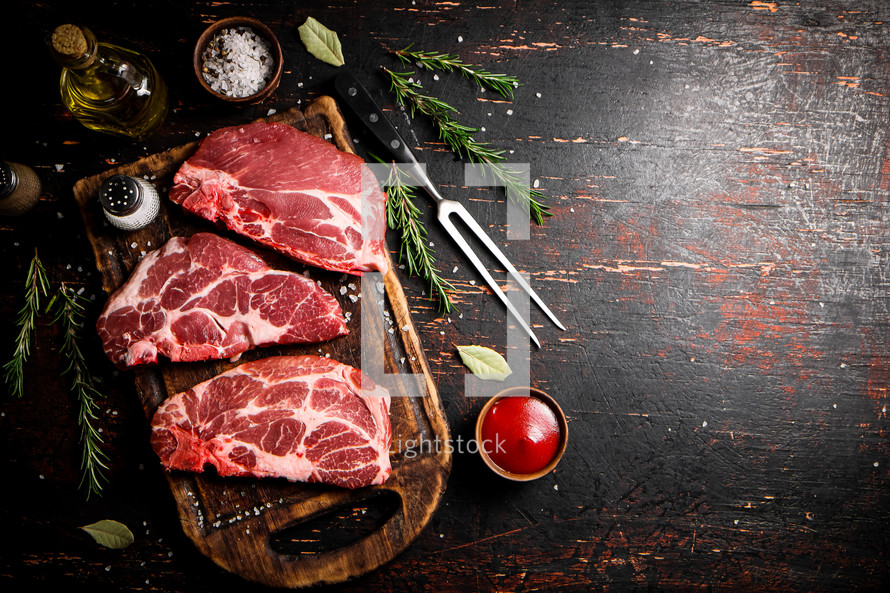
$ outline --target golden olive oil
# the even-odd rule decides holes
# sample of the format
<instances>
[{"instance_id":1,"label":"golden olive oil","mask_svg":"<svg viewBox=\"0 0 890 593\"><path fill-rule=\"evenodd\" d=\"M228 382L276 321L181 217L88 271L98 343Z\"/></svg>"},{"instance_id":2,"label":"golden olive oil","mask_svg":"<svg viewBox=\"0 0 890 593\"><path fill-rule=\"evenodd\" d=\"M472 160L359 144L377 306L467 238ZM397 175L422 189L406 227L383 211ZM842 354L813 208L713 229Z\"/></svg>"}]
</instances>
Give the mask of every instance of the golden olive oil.
<instances>
[{"instance_id":1,"label":"golden olive oil","mask_svg":"<svg viewBox=\"0 0 890 593\"><path fill-rule=\"evenodd\" d=\"M60 91L63 104L83 125L90 129L136 139L146 138L165 120L168 108L167 90L163 80L151 62L140 53L111 44L99 42L89 30L71 25L62 25L53 33L52 46L54 57L63 67L60 80Z\"/></svg>"}]
</instances>

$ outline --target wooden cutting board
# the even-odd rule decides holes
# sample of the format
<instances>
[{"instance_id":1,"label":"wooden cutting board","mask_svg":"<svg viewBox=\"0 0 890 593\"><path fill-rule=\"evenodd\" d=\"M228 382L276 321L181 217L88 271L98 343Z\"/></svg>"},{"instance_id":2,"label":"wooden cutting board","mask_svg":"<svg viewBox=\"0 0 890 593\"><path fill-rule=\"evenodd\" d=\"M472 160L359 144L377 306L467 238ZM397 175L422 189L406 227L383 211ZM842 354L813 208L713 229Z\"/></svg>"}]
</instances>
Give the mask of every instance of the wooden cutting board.
<instances>
[{"instance_id":1,"label":"wooden cutting board","mask_svg":"<svg viewBox=\"0 0 890 593\"><path fill-rule=\"evenodd\" d=\"M417 384L397 383L391 405L393 473L384 485L353 490L274 479L220 478L210 469L201 474L174 471L166 473L184 531L203 554L222 567L249 580L273 586L293 588L345 581L382 565L403 550L426 525L440 502L451 466L449 448L429 445L447 443L450 431L398 278L392 266L384 278L384 314L375 323L385 347L384 367L388 373L415 373L425 385L426 395L418 393ZM360 369L361 365L361 286L359 278L300 265L186 212L165 198L175 172L199 145L195 141L76 182L74 189L105 289L109 294L124 283L144 253L160 247L168 238L211 229L257 252L273 267L301 273L307 272L340 301L344 311L351 314L349 335L321 344L256 349L245 353L237 363L225 361L174 363L164 360L157 366L130 371L148 420L165 397L187 389L241 363L277 354L313 354L330 357ZM160 215L150 226L134 232L123 232L107 224L97 200L98 190L104 178L119 173L148 178L158 188L162 203ZM265 119L285 123L333 142L341 150L354 153L354 146L335 100L323 95L303 111L296 109Z\"/></svg>"}]
</instances>

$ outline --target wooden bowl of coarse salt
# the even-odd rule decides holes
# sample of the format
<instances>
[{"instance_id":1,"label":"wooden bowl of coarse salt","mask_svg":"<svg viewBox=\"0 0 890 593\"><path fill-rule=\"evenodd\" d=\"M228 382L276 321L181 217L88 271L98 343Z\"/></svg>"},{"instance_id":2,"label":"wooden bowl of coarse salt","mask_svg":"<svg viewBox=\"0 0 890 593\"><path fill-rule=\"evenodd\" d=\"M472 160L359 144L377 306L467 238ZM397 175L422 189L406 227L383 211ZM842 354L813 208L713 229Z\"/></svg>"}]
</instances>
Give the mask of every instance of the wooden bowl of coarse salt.
<instances>
[{"instance_id":1,"label":"wooden bowl of coarse salt","mask_svg":"<svg viewBox=\"0 0 890 593\"><path fill-rule=\"evenodd\" d=\"M230 17L216 22L206 29L196 43L193 59L195 73L201 86L214 96L227 102L239 104L257 103L268 97L279 85L282 68L282 51L277 38L267 26L258 20L247 17Z\"/></svg>"}]
</instances>

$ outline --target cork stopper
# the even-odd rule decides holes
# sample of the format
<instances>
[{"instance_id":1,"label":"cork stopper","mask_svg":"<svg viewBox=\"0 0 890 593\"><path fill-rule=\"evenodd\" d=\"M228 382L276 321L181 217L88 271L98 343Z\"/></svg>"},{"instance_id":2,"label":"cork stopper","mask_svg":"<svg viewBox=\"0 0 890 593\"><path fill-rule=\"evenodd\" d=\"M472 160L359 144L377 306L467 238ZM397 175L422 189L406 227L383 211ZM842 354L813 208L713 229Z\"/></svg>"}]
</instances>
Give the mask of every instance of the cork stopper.
<instances>
[{"instance_id":1,"label":"cork stopper","mask_svg":"<svg viewBox=\"0 0 890 593\"><path fill-rule=\"evenodd\" d=\"M53 49L61 55L75 59L82 57L88 51L88 45L86 39L82 30L75 25L67 24L57 26L52 35L52 43Z\"/></svg>"}]
</instances>

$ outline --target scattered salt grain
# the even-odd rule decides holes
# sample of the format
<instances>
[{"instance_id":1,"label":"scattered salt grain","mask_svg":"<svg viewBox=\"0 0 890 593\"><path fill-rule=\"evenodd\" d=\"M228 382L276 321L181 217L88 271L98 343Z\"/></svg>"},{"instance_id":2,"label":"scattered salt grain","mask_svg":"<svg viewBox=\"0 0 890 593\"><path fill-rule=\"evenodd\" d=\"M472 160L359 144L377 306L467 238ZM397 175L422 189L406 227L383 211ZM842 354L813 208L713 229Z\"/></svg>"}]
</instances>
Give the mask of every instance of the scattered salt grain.
<instances>
[{"instance_id":1,"label":"scattered salt grain","mask_svg":"<svg viewBox=\"0 0 890 593\"><path fill-rule=\"evenodd\" d=\"M454 266L452 272L452 273L456 273L458 270L458 266Z\"/></svg>"},{"instance_id":2,"label":"scattered salt grain","mask_svg":"<svg viewBox=\"0 0 890 593\"><path fill-rule=\"evenodd\" d=\"M276 109L272 108L268 110L267 115L268 116L270 116L276 113L277 111Z\"/></svg>"},{"instance_id":3,"label":"scattered salt grain","mask_svg":"<svg viewBox=\"0 0 890 593\"><path fill-rule=\"evenodd\" d=\"M203 78L213 90L227 96L240 98L254 95L267 85L272 78L274 63L269 43L248 27L225 28L211 39L203 54Z\"/></svg>"},{"instance_id":4,"label":"scattered salt grain","mask_svg":"<svg viewBox=\"0 0 890 593\"><path fill-rule=\"evenodd\" d=\"M134 249L136 248L138 244L136 242L132 242L130 246L133 250Z\"/></svg>"},{"instance_id":5,"label":"scattered salt grain","mask_svg":"<svg viewBox=\"0 0 890 593\"><path fill-rule=\"evenodd\" d=\"M55 168L57 172L62 172L64 169L64 165L62 164L55 164Z\"/></svg>"},{"instance_id":6,"label":"scattered salt grain","mask_svg":"<svg viewBox=\"0 0 890 593\"><path fill-rule=\"evenodd\" d=\"M542 94L539 92L537 92L536 95L537 98L541 98Z\"/></svg>"},{"instance_id":7,"label":"scattered salt grain","mask_svg":"<svg viewBox=\"0 0 890 593\"><path fill-rule=\"evenodd\" d=\"M506 112L508 116L511 116L513 114L513 110L512 109L508 109L507 112Z\"/></svg>"},{"instance_id":8,"label":"scattered salt grain","mask_svg":"<svg viewBox=\"0 0 890 593\"><path fill-rule=\"evenodd\" d=\"M539 186L539 180L537 179L534 180L533 186L534 188L538 188Z\"/></svg>"},{"instance_id":9,"label":"scattered salt grain","mask_svg":"<svg viewBox=\"0 0 890 593\"><path fill-rule=\"evenodd\" d=\"M339 291L340 293L340 295L345 295L347 291L347 288L344 286L342 286Z\"/></svg>"},{"instance_id":10,"label":"scattered salt grain","mask_svg":"<svg viewBox=\"0 0 890 593\"><path fill-rule=\"evenodd\" d=\"M463 38L462 36L458 36L457 39L458 42L463 42Z\"/></svg>"}]
</instances>

